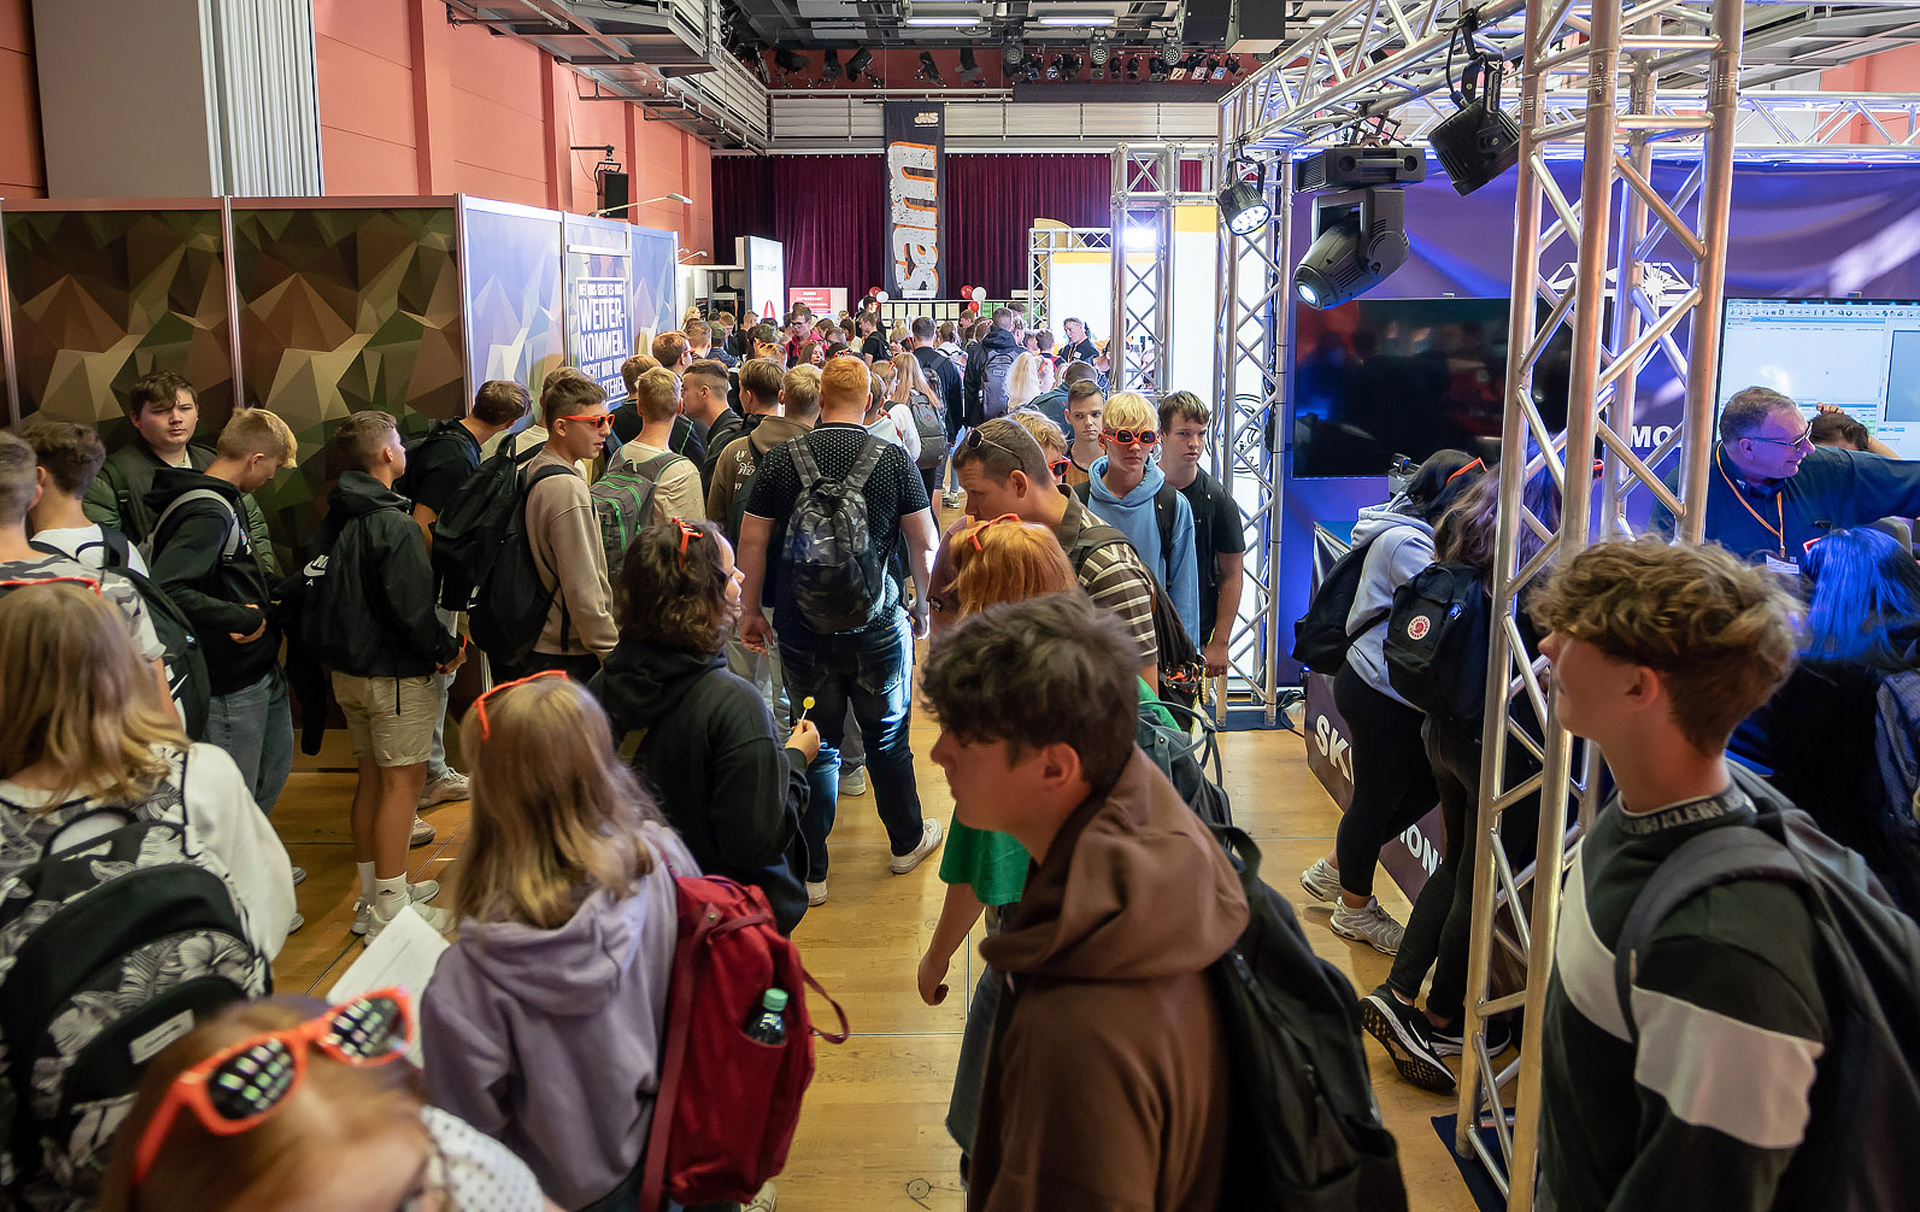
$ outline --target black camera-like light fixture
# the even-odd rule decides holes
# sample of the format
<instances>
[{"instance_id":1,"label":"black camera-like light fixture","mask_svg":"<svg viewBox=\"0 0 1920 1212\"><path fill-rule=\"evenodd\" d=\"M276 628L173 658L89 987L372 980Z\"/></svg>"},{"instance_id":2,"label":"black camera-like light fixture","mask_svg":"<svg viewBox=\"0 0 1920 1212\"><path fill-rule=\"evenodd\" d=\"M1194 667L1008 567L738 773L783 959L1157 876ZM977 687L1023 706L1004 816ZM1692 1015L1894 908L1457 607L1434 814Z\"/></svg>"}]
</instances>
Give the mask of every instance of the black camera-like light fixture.
<instances>
[{"instance_id":1,"label":"black camera-like light fixture","mask_svg":"<svg viewBox=\"0 0 1920 1212\"><path fill-rule=\"evenodd\" d=\"M844 73L836 51L832 49L825 49L823 53L824 63L822 77L824 81L835 81L841 79Z\"/></svg>"},{"instance_id":2,"label":"black camera-like light fixture","mask_svg":"<svg viewBox=\"0 0 1920 1212\"><path fill-rule=\"evenodd\" d=\"M1223 221L1232 234L1244 237L1254 234L1272 222L1272 207L1265 195L1264 186L1265 167L1257 162L1237 158L1230 166L1233 179L1219 193L1217 201ZM1250 182L1243 176L1250 166L1255 172L1255 180Z\"/></svg>"},{"instance_id":3,"label":"black camera-like light fixture","mask_svg":"<svg viewBox=\"0 0 1920 1212\"><path fill-rule=\"evenodd\" d=\"M807 56L799 54L789 49L780 49L775 52L775 62L781 70L791 73L802 71L809 66L810 60Z\"/></svg>"},{"instance_id":4,"label":"black camera-like light fixture","mask_svg":"<svg viewBox=\"0 0 1920 1212\"><path fill-rule=\"evenodd\" d=\"M919 54L919 78L937 87L944 87L944 83L936 61L931 51L922 50Z\"/></svg>"},{"instance_id":5,"label":"black camera-like light fixture","mask_svg":"<svg viewBox=\"0 0 1920 1212\"><path fill-rule=\"evenodd\" d=\"M845 68L847 77L850 82L857 81L861 76L872 64L874 57L872 50L863 47L857 50L848 60Z\"/></svg>"},{"instance_id":6,"label":"black camera-like light fixture","mask_svg":"<svg viewBox=\"0 0 1920 1212\"><path fill-rule=\"evenodd\" d=\"M982 71L978 64L974 51L970 45L961 49L959 57L960 78L964 82L973 82L979 80L982 76Z\"/></svg>"},{"instance_id":7,"label":"black camera-like light fixture","mask_svg":"<svg viewBox=\"0 0 1920 1212\"><path fill-rule=\"evenodd\" d=\"M1428 141L1458 194L1465 196L1486 185L1517 164L1521 134L1516 120L1501 109L1502 78L1507 64L1498 56L1486 51L1473 51L1452 94L1457 110L1430 130ZM1470 45L1471 26L1464 20L1456 26L1449 46L1448 75L1451 84L1454 51L1464 40Z\"/></svg>"},{"instance_id":8,"label":"black camera-like light fixture","mask_svg":"<svg viewBox=\"0 0 1920 1212\"><path fill-rule=\"evenodd\" d=\"M1339 306L1375 287L1405 262L1411 250L1404 230L1405 196L1403 189L1372 187L1324 195L1314 200L1313 242L1295 269L1295 295L1302 304L1322 310Z\"/></svg>"},{"instance_id":9,"label":"black camera-like light fixture","mask_svg":"<svg viewBox=\"0 0 1920 1212\"><path fill-rule=\"evenodd\" d=\"M1010 76L1021 68L1026 60L1026 49L1023 39L1016 35L1009 38L1003 48L1003 69Z\"/></svg>"}]
</instances>

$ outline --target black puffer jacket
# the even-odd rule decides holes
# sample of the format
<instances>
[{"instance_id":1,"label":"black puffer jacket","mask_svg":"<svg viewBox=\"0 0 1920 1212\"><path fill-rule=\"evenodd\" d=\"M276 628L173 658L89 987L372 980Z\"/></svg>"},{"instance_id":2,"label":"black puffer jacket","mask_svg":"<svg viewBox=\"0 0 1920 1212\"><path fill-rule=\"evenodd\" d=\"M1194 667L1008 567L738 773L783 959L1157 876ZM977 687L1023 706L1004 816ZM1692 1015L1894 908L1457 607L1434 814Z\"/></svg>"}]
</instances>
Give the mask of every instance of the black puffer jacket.
<instances>
[{"instance_id":1,"label":"black puffer jacket","mask_svg":"<svg viewBox=\"0 0 1920 1212\"><path fill-rule=\"evenodd\" d=\"M335 671L362 677L416 677L431 674L458 653L460 640L439 621L434 609L434 582L425 541L411 514L411 502L363 471L345 471L328 497L329 510L311 550L315 553L304 574L314 569L314 561L326 559L323 588L313 591L302 605L302 631L310 641L318 641L322 656Z\"/></svg>"},{"instance_id":2,"label":"black puffer jacket","mask_svg":"<svg viewBox=\"0 0 1920 1212\"><path fill-rule=\"evenodd\" d=\"M590 684L611 718L617 745L632 731L646 732L634 757L635 768L702 869L764 890L781 931L789 934L807 910L801 875L807 855L797 826L808 805L807 763L801 752L781 749L771 715L752 685L727 670L723 657L673 651L622 640Z\"/></svg>"}]
</instances>

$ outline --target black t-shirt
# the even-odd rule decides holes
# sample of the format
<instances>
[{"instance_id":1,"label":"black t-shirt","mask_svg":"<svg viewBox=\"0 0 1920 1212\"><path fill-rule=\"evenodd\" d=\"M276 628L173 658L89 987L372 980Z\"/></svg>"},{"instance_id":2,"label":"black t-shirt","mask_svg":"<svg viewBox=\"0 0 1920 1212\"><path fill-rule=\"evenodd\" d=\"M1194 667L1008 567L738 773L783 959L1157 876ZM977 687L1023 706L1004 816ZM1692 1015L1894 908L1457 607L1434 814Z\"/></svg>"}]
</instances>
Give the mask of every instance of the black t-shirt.
<instances>
[{"instance_id":1,"label":"black t-shirt","mask_svg":"<svg viewBox=\"0 0 1920 1212\"><path fill-rule=\"evenodd\" d=\"M1218 555L1245 553L1246 547L1242 515L1222 484L1203 468L1197 468L1194 480L1180 491L1187 499L1194 517L1194 546L1200 574L1200 617L1204 642L1212 640L1222 578Z\"/></svg>"},{"instance_id":2,"label":"black t-shirt","mask_svg":"<svg viewBox=\"0 0 1920 1212\"><path fill-rule=\"evenodd\" d=\"M774 522L768 557L769 576L775 580L775 629L788 644L811 631L803 623L780 569L786 523L797 504L801 484L790 453L784 445L769 450L757 466L745 512ZM864 489L873 547L889 560L899 544L902 519L930 507L924 481L901 447L884 441L882 454ZM849 475L869 441L880 442L859 425L824 421L799 440L806 440L824 478L843 479ZM873 626L892 627L899 588L890 576L882 586L888 597Z\"/></svg>"},{"instance_id":3,"label":"black t-shirt","mask_svg":"<svg viewBox=\"0 0 1920 1212\"><path fill-rule=\"evenodd\" d=\"M438 426L424 439L409 450L406 483L400 490L417 504L425 505L437 515L444 512L468 477L478 468L481 457L480 443L460 421L451 421Z\"/></svg>"},{"instance_id":4,"label":"black t-shirt","mask_svg":"<svg viewBox=\"0 0 1920 1212\"><path fill-rule=\"evenodd\" d=\"M861 347L862 354L872 359L875 363L889 359L888 341L877 332L867 336L863 341Z\"/></svg>"}]
</instances>

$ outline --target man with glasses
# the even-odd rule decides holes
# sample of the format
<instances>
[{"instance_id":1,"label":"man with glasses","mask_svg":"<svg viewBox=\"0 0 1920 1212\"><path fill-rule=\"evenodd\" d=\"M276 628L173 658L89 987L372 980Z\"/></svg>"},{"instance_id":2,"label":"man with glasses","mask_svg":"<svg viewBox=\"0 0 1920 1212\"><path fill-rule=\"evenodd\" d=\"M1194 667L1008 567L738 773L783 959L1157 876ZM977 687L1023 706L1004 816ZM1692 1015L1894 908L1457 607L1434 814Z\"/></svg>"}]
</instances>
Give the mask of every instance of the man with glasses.
<instances>
[{"instance_id":1,"label":"man with glasses","mask_svg":"<svg viewBox=\"0 0 1920 1212\"><path fill-rule=\"evenodd\" d=\"M1814 445L1809 422L1792 399L1776 391L1756 385L1731 396L1720 419L1721 439L1710 456L1704 535L1753 563L1765 561L1785 572L1797 564L1807 543L1831 530L1865 524L1887 516L1911 517L1920 512L1920 463ZM1671 534L1676 528L1672 512L1656 502L1649 520L1649 530Z\"/></svg>"},{"instance_id":2,"label":"man with glasses","mask_svg":"<svg viewBox=\"0 0 1920 1212\"><path fill-rule=\"evenodd\" d=\"M521 667L495 669L496 680L506 681L545 669L564 670L574 681L587 682L618 643L618 630L611 612L611 591L599 529L586 481L574 464L592 458L604 445L613 421L604 389L572 367L562 367L546 377L541 394L542 419L550 435L543 451L522 470L522 484L532 484L526 499L526 525L535 565L543 584L555 591L545 627L526 662ZM562 468L565 474L539 475L549 467Z\"/></svg>"},{"instance_id":3,"label":"man with glasses","mask_svg":"<svg viewBox=\"0 0 1920 1212\"><path fill-rule=\"evenodd\" d=\"M1191 506L1150 457L1158 451L1159 421L1151 405L1137 393L1121 392L1107 399L1100 440L1106 455L1094 462L1089 483L1075 487L1075 492L1098 517L1125 533L1141 560L1161 584L1196 649L1202 636L1194 520Z\"/></svg>"}]
</instances>

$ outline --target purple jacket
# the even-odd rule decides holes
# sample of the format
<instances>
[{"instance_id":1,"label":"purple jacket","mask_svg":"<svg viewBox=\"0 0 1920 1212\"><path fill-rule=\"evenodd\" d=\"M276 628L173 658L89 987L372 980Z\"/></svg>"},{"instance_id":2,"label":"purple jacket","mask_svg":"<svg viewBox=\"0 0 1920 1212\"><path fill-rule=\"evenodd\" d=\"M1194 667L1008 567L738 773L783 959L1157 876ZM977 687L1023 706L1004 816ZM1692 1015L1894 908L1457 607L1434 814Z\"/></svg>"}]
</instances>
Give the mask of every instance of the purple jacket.
<instances>
[{"instance_id":1,"label":"purple jacket","mask_svg":"<svg viewBox=\"0 0 1920 1212\"><path fill-rule=\"evenodd\" d=\"M677 929L677 900L671 875L659 862L633 895L617 900L604 889L592 894L564 927L545 931L518 924L461 920L459 940L443 954L423 997L421 1017L427 1091L435 1104L505 1143L530 1166L548 1196L565 1208L581 1208L613 1190L639 1162L650 1126L659 1079L660 1043ZM700 873L677 837L664 825L648 822L642 835L657 857L664 855L681 876Z\"/></svg>"}]
</instances>

